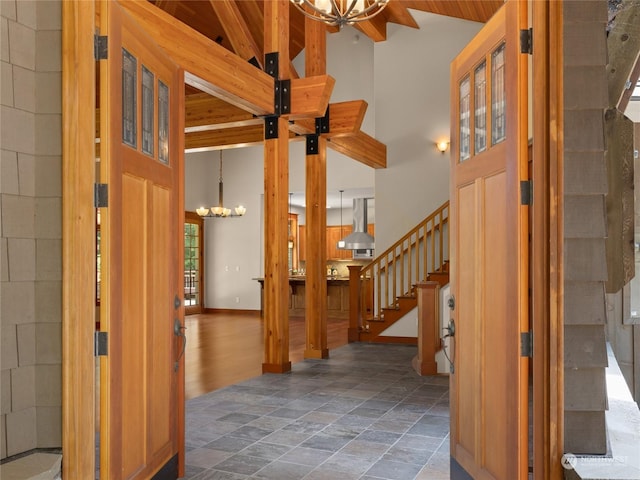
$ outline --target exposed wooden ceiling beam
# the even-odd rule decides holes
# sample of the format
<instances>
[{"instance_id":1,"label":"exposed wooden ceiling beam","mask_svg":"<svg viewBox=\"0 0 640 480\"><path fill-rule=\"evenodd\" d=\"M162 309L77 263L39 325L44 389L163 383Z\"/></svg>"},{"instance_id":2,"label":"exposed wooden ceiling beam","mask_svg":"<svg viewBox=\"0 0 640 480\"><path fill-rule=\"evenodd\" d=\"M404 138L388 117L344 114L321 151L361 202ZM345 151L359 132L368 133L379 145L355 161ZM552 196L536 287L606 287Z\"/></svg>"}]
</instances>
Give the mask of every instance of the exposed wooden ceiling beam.
<instances>
[{"instance_id":1,"label":"exposed wooden ceiling beam","mask_svg":"<svg viewBox=\"0 0 640 480\"><path fill-rule=\"evenodd\" d=\"M387 20L385 16L385 12L382 12L370 20L356 23L352 26L369 37L375 42L385 41L387 37L386 24L387 26Z\"/></svg>"},{"instance_id":2,"label":"exposed wooden ceiling beam","mask_svg":"<svg viewBox=\"0 0 640 480\"><path fill-rule=\"evenodd\" d=\"M263 58L262 49L258 45L252 33L242 15L235 1L229 0L209 0L211 5L221 24L236 54L245 60L255 59L263 69Z\"/></svg>"},{"instance_id":3,"label":"exposed wooden ceiling beam","mask_svg":"<svg viewBox=\"0 0 640 480\"><path fill-rule=\"evenodd\" d=\"M213 130L194 132L185 134L185 152L194 152L214 150L222 148L235 148L260 145L264 142L264 128L263 124L253 125L254 126L229 128L222 130Z\"/></svg>"},{"instance_id":4,"label":"exposed wooden ceiling beam","mask_svg":"<svg viewBox=\"0 0 640 480\"><path fill-rule=\"evenodd\" d=\"M206 130L224 129L224 128L262 124L263 120L240 108L230 104L220 99L204 93L187 95L185 102L185 132L192 132ZM301 119L308 118L312 124L314 118L324 116L335 81L332 77L325 75L320 75L301 79L293 79L291 83L291 110L290 119Z\"/></svg>"},{"instance_id":5,"label":"exposed wooden ceiling beam","mask_svg":"<svg viewBox=\"0 0 640 480\"><path fill-rule=\"evenodd\" d=\"M329 133L323 135L329 138L356 134L360 129L368 106L366 101L362 100L357 100L329 104ZM295 121L290 127L290 131L303 135L315 133L315 119L303 119Z\"/></svg>"},{"instance_id":6,"label":"exposed wooden ceiling beam","mask_svg":"<svg viewBox=\"0 0 640 480\"><path fill-rule=\"evenodd\" d=\"M210 39L192 29L162 10L147 2L128 1L122 3L123 7L141 24L157 44L161 46L167 53L185 68L185 81L197 88L257 115L265 115L274 111L273 104L274 79L268 75ZM189 44L189 49L183 46Z\"/></svg>"},{"instance_id":7,"label":"exposed wooden ceiling beam","mask_svg":"<svg viewBox=\"0 0 640 480\"><path fill-rule=\"evenodd\" d=\"M386 145L377 140L364 132L361 131L354 135L344 136L333 138L327 143L329 147L349 157L373 168L386 168L387 161L386 158Z\"/></svg>"},{"instance_id":8,"label":"exposed wooden ceiling beam","mask_svg":"<svg viewBox=\"0 0 640 480\"><path fill-rule=\"evenodd\" d=\"M419 26L409 11L404 1L395 1L391 0L386 7L386 12L388 21L394 23L413 28L419 28Z\"/></svg>"},{"instance_id":9,"label":"exposed wooden ceiling beam","mask_svg":"<svg viewBox=\"0 0 640 480\"><path fill-rule=\"evenodd\" d=\"M263 120L247 112L220 99L204 93L189 95L185 97L185 132L222 129L226 128L261 124Z\"/></svg>"},{"instance_id":10,"label":"exposed wooden ceiling beam","mask_svg":"<svg viewBox=\"0 0 640 480\"><path fill-rule=\"evenodd\" d=\"M319 75L315 76L291 80L291 112L288 117L293 120L303 118L313 118L323 116L329 103L329 100L335 84L335 79L328 75Z\"/></svg>"},{"instance_id":11,"label":"exposed wooden ceiling beam","mask_svg":"<svg viewBox=\"0 0 640 480\"><path fill-rule=\"evenodd\" d=\"M462 1L440 0L401 0L405 7L427 12L480 22L487 22L499 8L504 4L504 0L472 0Z\"/></svg>"}]
</instances>

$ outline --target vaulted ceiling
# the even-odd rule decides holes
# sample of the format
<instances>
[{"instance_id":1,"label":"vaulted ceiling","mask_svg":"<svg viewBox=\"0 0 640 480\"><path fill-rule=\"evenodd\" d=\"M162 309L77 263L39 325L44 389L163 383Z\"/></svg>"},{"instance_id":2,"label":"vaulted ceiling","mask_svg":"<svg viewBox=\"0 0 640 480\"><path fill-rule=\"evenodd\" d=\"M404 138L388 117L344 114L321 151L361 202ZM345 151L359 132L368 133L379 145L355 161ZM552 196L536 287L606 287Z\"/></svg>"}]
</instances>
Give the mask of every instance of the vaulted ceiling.
<instances>
[{"instance_id":1,"label":"vaulted ceiling","mask_svg":"<svg viewBox=\"0 0 640 480\"><path fill-rule=\"evenodd\" d=\"M268 0L148 0L154 5L247 61L262 65L264 56L264 2ZM250 113L187 86L186 95L186 130L185 145L188 151L230 148L261 143L263 138L263 125ZM375 42L387 41L387 23L393 23L409 28L419 28L411 13L411 9L485 23L502 4L504 0L390 0L385 9L371 21L356 23L354 27ZM347 140L334 139L332 148L368 165L379 162L380 148L361 131ZM305 46L305 17L291 4L290 13L289 48L291 59L295 58ZM305 125L300 123L292 127L292 137L296 133L305 133ZM359 106L351 105L350 113L364 115ZM292 78L298 78L301 74L291 67ZM329 33L338 32L337 27L327 27Z\"/></svg>"}]
</instances>

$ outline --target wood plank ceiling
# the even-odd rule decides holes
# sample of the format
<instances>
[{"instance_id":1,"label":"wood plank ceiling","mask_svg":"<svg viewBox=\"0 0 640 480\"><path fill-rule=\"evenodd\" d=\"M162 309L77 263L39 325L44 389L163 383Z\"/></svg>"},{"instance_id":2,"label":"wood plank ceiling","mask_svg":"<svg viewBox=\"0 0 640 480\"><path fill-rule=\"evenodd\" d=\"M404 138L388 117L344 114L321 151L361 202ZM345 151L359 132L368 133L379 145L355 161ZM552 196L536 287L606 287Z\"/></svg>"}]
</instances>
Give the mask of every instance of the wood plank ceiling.
<instances>
[{"instance_id":1,"label":"wood plank ceiling","mask_svg":"<svg viewBox=\"0 0 640 480\"><path fill-rule=\"evenodd\" d=\"M264 55L263 43L264 0L148 0L153 4L245 60L255 62L262 67ZM199 151L255 145L263 142L263 121L250 113L187 85L186 90L186 128L185 146L188 151ZM386 41L387 23L394 23L411 28L419 28L411 13L411 9L485 23L502 4L504 0L390 0L389 4L382 13L370 21L359 23L353 26L375 42ZM380 158L384 145L376 145L376 140L368 137L351 123L348 132L342 131L337 135L332 146L335 150L371 166L381 167ZM290 9L289 61L297 56L305 46L305 17L291 4ZM366 103L354 104L347 102L339 107L333 104L330 109L342 108L345 117L361 122ZM304 120L291 123L291 135L309 133L313 125ZM290 63L292 78L299 78L299 74ZM371 149L373 155L363 154L363 146ZM337 28L327 27L329 33L338 32ZM355 139L352 143L346 139L351 133Z\"/></svg>"}]
</instances>

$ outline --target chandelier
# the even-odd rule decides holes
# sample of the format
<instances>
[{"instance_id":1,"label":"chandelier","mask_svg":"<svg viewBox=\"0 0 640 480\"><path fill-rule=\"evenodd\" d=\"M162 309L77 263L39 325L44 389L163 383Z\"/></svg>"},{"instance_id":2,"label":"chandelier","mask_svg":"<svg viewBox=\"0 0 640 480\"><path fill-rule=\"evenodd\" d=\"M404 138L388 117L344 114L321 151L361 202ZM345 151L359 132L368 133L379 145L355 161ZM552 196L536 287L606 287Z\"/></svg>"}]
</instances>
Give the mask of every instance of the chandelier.
<instances>
[{"instance_id":1,"label":"chandelier","mask_svg":"<svg viewBox=\"0 0 640 480\"><path fill-rule=\"evenodd\" d=\"M390 0L290 0L304 15L313 19L321 21L329 25L341 27L346 24L350 24L370 20L381 12Z\"/></svg>"},{"instance_id":2,"label":"chandelier","mask_svg":"<svg viewBox=\"0 0 640 480\"><path fill-rule=\"evenodd\" d=\"M196 209L197 214L202 217L226 217L243 216L246 212L246 208L241 205L236 206L233 211L231 209L223 207L223 180L222 171L223 167L222 150L220 150L220 163L219 167L220 171L219 178L219 194L218 205L210 208L202 207Z\"/></svg>"}]
</instances>

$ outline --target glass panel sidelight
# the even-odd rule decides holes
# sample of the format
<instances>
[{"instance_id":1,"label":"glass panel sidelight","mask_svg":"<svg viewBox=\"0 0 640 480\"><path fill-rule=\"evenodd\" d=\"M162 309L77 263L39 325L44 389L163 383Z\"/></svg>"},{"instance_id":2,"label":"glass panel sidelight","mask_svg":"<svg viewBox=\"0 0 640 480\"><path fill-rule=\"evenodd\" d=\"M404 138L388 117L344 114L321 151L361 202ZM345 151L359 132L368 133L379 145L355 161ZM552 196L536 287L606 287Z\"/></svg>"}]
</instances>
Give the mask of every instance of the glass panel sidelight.
<instances>
[{"instance_id":1,"label":"glass panel sidelight","mask_svg":"<svg viewBox=\"0 0 640 480\"><path fill-rule=\"evenodd\" d=\"M487 147L487 132L486 127L487 123L486 98L486 63L484 60L476 69L474 75L474 136L475 140L474 149L475 154L485 151Z\"/></svg>"},{"instance_id":2,"label":"glass panel sidelight","mask_svg":"<svg viewBox=\"0 0 640 480\"><path fill-rule=\"evenodd\" d=\"M460 162L464 161L470 158L470 80L468 76L461 81L459 89L460 107L459 131L460 145L459 149L460 157Z\"/></svg>"},{"instance_id":3,"label":"glass panel sidelight","mask_svg":"<svg viewBox=\"0 0 640 480\"><path fill-rule=\"evenodd\" d=\"M169 87L161 81L158 81L158 157L159 161L165 164L169 164Z\"/></svg>"},{"instance_id":4,"label":"glass panel sidelight","mask_svg":"<svg viewBox=\"0 0 640 480\"><path fill-rule=\"evenodd\" d=\"M154 153L154 74L143 65L142 68L142 152L153 157Z\"/></svg>"},{"instance_id":5,"label":"glass panel sidelight","mask_svg":"<svg viewBox=\"0 0 640 480\"><path fill-rule=\"evenodd\" d=\"M122 57L122 139L123 143L134 148L137 148L137 59L124 48L122 50L123 59Z\"/></svg>"},{"instance_id":6,"label":"glass panel sidelight","mask_svg":"<svg viewBox=\"0 0 640 480\"><path fill-rule=\"evenodd\" d=\"M506 99L505 66L505 45L503 42L492 54L491 60L492 66L492 79L491 92L492 114L492 144L496 144L502 142L506 137Z\"/></svg>"}]
</instances>

